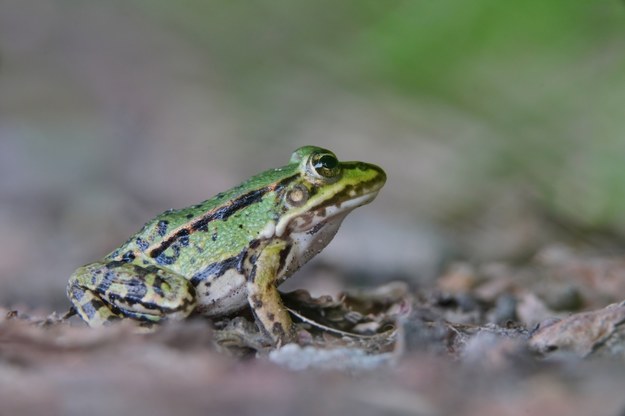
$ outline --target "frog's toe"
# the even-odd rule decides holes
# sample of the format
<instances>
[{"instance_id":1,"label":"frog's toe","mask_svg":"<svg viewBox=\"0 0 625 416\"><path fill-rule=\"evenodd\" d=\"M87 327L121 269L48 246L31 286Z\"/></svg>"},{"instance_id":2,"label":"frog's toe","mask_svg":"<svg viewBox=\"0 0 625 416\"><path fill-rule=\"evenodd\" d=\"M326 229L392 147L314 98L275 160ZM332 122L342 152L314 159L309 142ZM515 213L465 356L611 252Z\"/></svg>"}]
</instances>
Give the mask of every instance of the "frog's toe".
<instances>
[{"instance_id":1,"label":"frog's toe","mask_svg":"<svg viewBox=\"0 0 625 416\"><path fill-rule=\"evenodd\" d=\"M68 287L68 296L77 314L91 327L98 327L103 326L117 320L121 319L121 315L115 312L96 294L89 290L71 283Z\"/></svg>"}]
</instances>

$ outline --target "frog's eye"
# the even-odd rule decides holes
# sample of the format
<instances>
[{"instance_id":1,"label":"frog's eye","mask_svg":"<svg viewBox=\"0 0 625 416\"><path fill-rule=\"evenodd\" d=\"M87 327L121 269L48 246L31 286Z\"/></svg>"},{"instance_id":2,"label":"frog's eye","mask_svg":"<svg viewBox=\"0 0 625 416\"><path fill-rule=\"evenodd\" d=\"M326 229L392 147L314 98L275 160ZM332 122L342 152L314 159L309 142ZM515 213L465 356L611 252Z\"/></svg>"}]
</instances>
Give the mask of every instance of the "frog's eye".
<instances>
[{"instance_id":1,"label":"frog's eye","mask_svg":"<svg viewBox=\"0 0 625 416\"><path fill-rule=\"evenodd\" d=\"M296 185L291 189L287 192L286 197L287 202L292 206L300 206L304 204L308 199L309 194L307 188L301 185Z\"/></svg>"},{"instance_id":2,"label":"frog's eye","mask_svg":"<svg viewBox=\"0 0 625 416\"><path fill-rule=\"evenodd\" d=\"M339 175L340 173L339 163L337 159L333 154L329 153L320 153L312 156L311 159L311 166L314 172L318 175L324 178L333 178Z\"/></svg>"}]
</instances>

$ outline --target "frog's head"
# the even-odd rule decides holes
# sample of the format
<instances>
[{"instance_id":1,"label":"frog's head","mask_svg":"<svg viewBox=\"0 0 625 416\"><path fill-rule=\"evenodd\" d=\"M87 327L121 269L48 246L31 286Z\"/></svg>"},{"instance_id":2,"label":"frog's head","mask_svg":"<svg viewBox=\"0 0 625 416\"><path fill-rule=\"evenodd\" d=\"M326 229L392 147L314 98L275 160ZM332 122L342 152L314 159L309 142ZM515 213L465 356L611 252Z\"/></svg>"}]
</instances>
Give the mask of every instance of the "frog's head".
<instances>
[{"instance_id":1,"label":"frog's head","mask_svg":"<svg viewBox=\"0 0 625 416\"><path fill-rule=\"evenodd\" d=\"M332 151L312 146L306 146L296 150L292 155L290 163L297 166L297 175L281 192L281 214L276 224L275 235L279 237L287 235L305 250L302 256L308 258L323 248L331 240L344 217L352 210L373 200L386 181L386 174L380 167L362 162L340 162Z\"/></svg>"}]
</instances>

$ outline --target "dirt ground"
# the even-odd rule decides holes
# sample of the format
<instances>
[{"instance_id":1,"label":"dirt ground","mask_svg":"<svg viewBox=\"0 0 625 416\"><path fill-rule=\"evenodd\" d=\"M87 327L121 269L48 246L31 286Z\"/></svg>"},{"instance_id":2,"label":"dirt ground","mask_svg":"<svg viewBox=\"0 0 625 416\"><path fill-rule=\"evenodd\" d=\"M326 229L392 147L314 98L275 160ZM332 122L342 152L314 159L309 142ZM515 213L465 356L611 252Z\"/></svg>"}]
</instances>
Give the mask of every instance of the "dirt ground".
<instances>
[{"instance_id":1,"label":"dirt ground","mask_svg":"<svg viewBox=\"0 0 625 416\"><path fill-rule=\"evenodd\" d=\"M303 290L284 295L298 328L298 342L274 350L245 313L213 322L198 318L165 325L150 333L140 335L132 325L116 325L99 330L89 329L75 317L65 321L55 314L48 317L27 316L27 311L0 310L0 415L110 415L229 414L316 415L321 414L396 415L622 415L625 409L622 387L625 382L625 301L625 262L620 259L587 254L556 246L547 248L525 266L453 264L431 287L413 288L400 281L364 290L348 291L338 298L313 298Z\"/></svg>"}]
</instances>

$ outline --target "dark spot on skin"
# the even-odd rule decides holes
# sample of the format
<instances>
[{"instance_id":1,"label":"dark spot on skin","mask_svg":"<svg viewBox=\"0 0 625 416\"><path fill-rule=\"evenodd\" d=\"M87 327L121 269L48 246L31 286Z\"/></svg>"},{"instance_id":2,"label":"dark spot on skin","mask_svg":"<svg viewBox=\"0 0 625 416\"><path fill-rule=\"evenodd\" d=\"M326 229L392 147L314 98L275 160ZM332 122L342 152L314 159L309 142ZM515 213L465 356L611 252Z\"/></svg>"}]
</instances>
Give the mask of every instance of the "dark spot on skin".
<instances>
[{"instance_id":1,"label":"dark spot on skin","mask_svg":"<svg viewBox=\"0 0 625 416\"><path fill-rule=\"evenodd\" d=\"M145 296L147 292L147 288L144 282L137 279L131 280L133 281L126 282L125 286L127 290L127 294L125 295L125 299L128 304L133 304L142 301Z\"/></svg>"},{"instance_id":2,"label":"dark spot on skin","mask_svg":"<svg viewBox=\"0 0 625 416\"><path fill-rule=\"evenodd\" d=\"M217 233L216 232L211 235L212 241L216 241L217 239Z\"/></svg>"},{"instance_id":3,"label":"dark spot on skin","mask_svg":"<svg viewBox=\"0 0 625 416\"><path fill-rule=\"evenodd\" d=\"M277 336L284 336L285 334L284 328L280 322L275 322L272 327L272 333Z\"/></svg>"},{"instance_id":4,"label":"dark spot on skin","mask_svg":"<svg viewBox=\"0 0 625 416\"><path fill-rule=\"evenodd\" d=\"M166 220L162 220L158 222L157 227L157 231L159 235L159 236L164 237L167 232L169 222Z\"/></svg>"},{"instance_id":5,"label":"dark spot on skin","mask_svg":"<svg viewBox=\"0 0 625 416\"><path fill-rule=\"evenodd\" d=\"M314 227L307 231L306 234L311 235L313 235L320 231L326 224L326 221L322 221L322 222L317 223ZM324 210L325 212L325 209Z\"/></svg>"},{"instance_id":6,"label":"dark spot on skin","mask_svg":"<svg viewBox=\"0 0 625 416\"><path fill-rule=\"evenodd\" d=\"M279 197L283 197L288 185L292 182L300 177L300 173L296 173L298 174L293 175L282 180L276 185L274 190L277 194L278 192Z\"/></svg>"},{"instance_id":7,"label":"dark spot on skin","mask_svg":"<svg viewBox=\"0 0 625 416\"><path fill-rule=\"evenodd\" d=\"M123 313L120 308L117 307L117 305L110 303L105 307L114 314L116 315L120 315L123 314ZM109 319L110 318L107 318L107 322Z\"/></svg>"},{"instance_id":8,"label":"dark spot on skin","mask_svg":"<svg viewBox=\"0 0 625 416\"><path fill-rule=\"evenodd\" d=\"M252 295L250 298L251 304L254 309L260 309L263 307L263 303L261 299L256 295Z\"/></svg>"},{"instance_id":9,"label":"dark spot on skin","mask_svg":"<svg viewBox=\"0 0 625 416\"><path fill-rule=\"evenodd\" d=\"M166 281L162 278L160 276L156 276L153 283L153 288L156 293L160 296L163 297L165 296L162 288Z\"/></svg>"},{"instance_id":10,"label":"dark spot on skin","mask_svg":"<svg viewBox=\"0 0 625 416\"><path fill-rule=\"evenodd\" d=\"M122 257L122 261L128 263L132 262L135 258L135 254L131 251L129 251L125 253L124 254Z\"/></svg>"},{"instance_id":11,"label":"dark spot on skin","mask_svg":"<svg viewBox=\"0 0 625 416\"><path fill-rule=\"evenodd\" d=\"M280 251L279 263L278 272L282 271L285 266L286 262L287 259L291 249L291 247L289 246Z\"/></svg>"},{"instance_id":12,"label":"dark spot on skin","mask_svg":"<svg viewBox=\"0 0 625 416\"><path fill-rule=\"evenodd\" d=\"M179 239L186 237L190 234L189 229L183 228L178 231L171 237L166 240L162 243L158 247L154 249L149 253L150 257L158 259L164 251L171 246L176 250L177 245L174 243L178 242L179 244ZM163 264L173 264L171 263L160 263Z\"/></svg>"},{"instance_id":13,"label":"dark spot on skin","mask_svg":"<svg viewBox=\"0 0 625 416\"><path fill-rule=\"evenodd\" d=\"M260 244L260 240L256 239L257 240L252 240L248 245L250 249L254 249L258 248Z\"/></svg>"},{"instance_id":14,"label":"dark spot on skin","mask_svg":"<svg viewBox=\"0 0 625 416\"><path fill-rule=\"evenodd\" d=\"M367 164L363 162L345 162L342 164L346 165L350 165L353 168L355 168L362 171L366 171L370 169L370 165Z\"/></svg>"},{"instance_id":15,"label":"dark spot on skin","mask_svg":"<svg viewBox=\"0 0 625 416\"><path fill-rule=\"evenodd\" d=\"M267 319L268 317L269 321L273 322L275 319L275 315L271 312L267 314Z\"/></svg>"},{"instance_id":16,"label":"dark spot on skin","mask_svg":"<svg viewBox=\"0 0 625 416\"><path fill-rule=\"evenodd\" d=\"M257 269L255 265L254 265L248 276L247 280L250 282L254 283L256 275L256 273Z\"/></svg>"},{"instance_id":17,"label":"dark spot on skin","mask_svg":"<svg viewBox=\"0 0 625 416\"><path fill-rule=\"evenodd\" d=\"M161 265L169 265L174 264L177 260L179 256L180 252L180 248L177 246L173 246L171 247L174 253L173 255L169 256L163 253L162 253L157 257L155 259L156 262Z\"/></svg>"},{"instance_id":18,"label":"dark spot on skin","mask_svg":"<svg viewBox=\"0 0 625 416\"><path fill-rule=\"evenodd\" d=\"M319 188L318 186L314 186L309 189L307 189L308 193L308 199L313 196L318 192Z\"/></svg>"},{"instance_id":19,"label":"dark spot on skin","mask_svg":"<svg viewBox=\"0 0 625 416\"><path fill-rule=\"evenodd\" d=\"M148 242L143 239L139 237L135 240L137 246L138 246L141 251L146 251L149 246Z\"/></svg>"},{"instance_id":20,"label":"dark spot on skin","mask_svg":"<svg viewBox=\"0 0 625 416\"><path fill-rule=\"evenodd\" d=\"M239 224L239 226L237 226L241 229L243 229L243 224Z\"/></svg>"},{"instance_id":21,"label":"dark spot on skin","mask_svg":"<svg viewBox=\"0 0 625 416\"><path fill-rule=\"evenodd\" d=\"M138 265L133 265L133 271L135 275L140 276L143 278L148 272L148 269L150 268L144 268ZM154 266L150 267L153 268L153 267Z\"/></svg>"},{"instance_id":22,"label":"dark spot on skin","mask_svg":"<svg viewBox=\"0 0 625 416\"><path fill-rule=\"evenodd\" d=\"M143 260L143 264L145 265L149 264L149 261L145 260Z\"/></svg>"},{"instance_id":23,"label":"dark spot on skin","mask_svg":"<svg viewBox=\"0 0 625 416\"><path fill-rule=\"evenodd\" d=\"M85 292L85 291L78 286L76 285L72 285L71 292L72 298L77 301L80 301L82 298Z\"/></svg>"},{"instance_id":24,"label":"dark spot on skin","mask_svg":"<svg viewBox=\"0 0 625 416\"><path fill-rule=\"evenodd\" d=\"M182 229L176 233L177 240L173 240L171 244L166 248L170 248L174 253L171 255L167 255L163 252L166 250L159 251L159 249L155 249L150 252L150 256L154 257L155 252L159 255L155 257L156 263L163 265L170 265L176 262L180 254L180 248L185 247L189 245L189 231L186 229Z\"/></svg>"},{"instance_id":25,"label":"dark spot on skin","mask_svg":"<svg viewBox=\"0 0 625 416\"><path fill-rule=\"evenodd\" d=\"M114 269L124 265L127 264L122 261L116 260L115 261L111 261L105 264L105 268L108 270Z\"/></svg>"},{"instance_id":26,"label":"dark spot on skin","mask_svg":"<svg viewBox=\"0 0 625 416\"><path fill-rule=\"evenodd\" d=\"M116 273L112 270L108 270L104 275L103 279L94 290L96 293L101 294L105 294L106 291L110 288L111 284L115 281L116 277Z\"/></svg>"},{"instance_id":27,"label":"dark spot on skin","mask_svg":"<svg viewBox=\"0 0 625 416\"><path fill-rule=\"evenodd\" d=\"M98 309L99 309L99 306L94 305L95 301L96 300L93 300L81 305L80 309L87 315L88 319L93 319L96 314ZM98 305L103 303L99 301Z\"/></svg>"}]
</instances>

